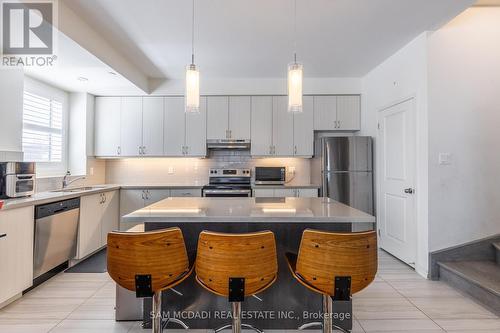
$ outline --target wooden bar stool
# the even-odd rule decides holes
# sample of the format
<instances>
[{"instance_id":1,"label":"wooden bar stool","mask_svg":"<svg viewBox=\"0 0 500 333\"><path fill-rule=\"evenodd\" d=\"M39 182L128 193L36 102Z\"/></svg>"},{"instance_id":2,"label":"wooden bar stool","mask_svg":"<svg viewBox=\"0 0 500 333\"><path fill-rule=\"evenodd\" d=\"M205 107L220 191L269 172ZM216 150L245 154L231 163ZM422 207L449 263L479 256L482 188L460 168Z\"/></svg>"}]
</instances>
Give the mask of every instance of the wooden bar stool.
<instances>
[{"instance_id":1,"label":"wooden bar stool","mask_svg":"<svg viewBox=\"0 0 500 333\"><path fill-rule=\"evenodd\" d=\"M245 296L254 295L263 291L270 287L276 279L278 270L276 246L274 234L270 231L240 234L232 234L204 231L200 233L198 244L195 271L196 269L196 279L199 284L212 293L228 298L232 305L232 324L215 329L215 333L232 327L232 333L240 333L242 327L251 329L257 332L263 332L259 329L241 322L241 304Z\"/></svg>"},{"instance_id":2,"label":"wooden bar stool","mask_svg":"<svg viewBox=\"0 0 500 333\"><path fill-rule=\"evenodd\" d=\"M153 304L152 331L158 333L162 331L161 294L163 290L171 289L186 279L192 272L194 266L190 266L182 232L177 227L157 231L145 232L109 232L107 238L107 266L109 275L120 286L131 291L135 291L137 297L153 297ZM188 328L183 322L175 318L168 318L165 327L170 321Z\"/></svg>"},{"instance_id":3,"label":"wooden bar stool","mask_svg":"<svg viewBox=\"0 0 500 333\"><path fill-rule=\"evenodd\" d=\"M290 253L286 254L289 268L294 278L300 283L312 291L323 295L323 314L332 314L333 307L332 296L334 300L350 300L352 294L360 291L366 287L374 280L377 270L377 237L375 231L346 233L336 233L306 229L303 233L300 245L298 256ZM331 333L334 326L331 315L323 315L323 322L303 324L299 329L309 328L315 326L322 326L325 333ZM348 332L342 328L335 326L337 330Z\"/></svg>"}]
</instances>

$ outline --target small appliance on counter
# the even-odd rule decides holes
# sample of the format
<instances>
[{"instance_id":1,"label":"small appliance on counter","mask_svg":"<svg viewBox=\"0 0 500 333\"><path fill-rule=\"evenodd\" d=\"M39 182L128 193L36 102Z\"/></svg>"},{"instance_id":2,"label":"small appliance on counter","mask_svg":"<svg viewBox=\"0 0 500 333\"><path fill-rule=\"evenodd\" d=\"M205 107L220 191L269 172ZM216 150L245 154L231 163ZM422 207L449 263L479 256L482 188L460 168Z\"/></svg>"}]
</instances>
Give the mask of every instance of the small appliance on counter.
<instances>
[{"instance_id":1,"label":"small appliance on counter","mask_svg":"<svg viewBox=\"0 0 500 333\"><path fill-rule=\"evenodd\" d=\"M251 187L251 174L250 169L209 169L209 184L202 188L203 197L251 197L252 192Z\"/></svg>"},{"instance_id":2,"label":"small appliance on counter","mask_svg":"<svg viewBox=\"0 0 500 333\"><path fill-rule=\"evenodd\" d=\"M35 166L35 162L0 162L0 199L16 198L34 195L36 183Z\"/></svg>"},{"instance_id":3,"label":"small appliance on counter","mask_svg":"<svg viewBox=\"0 0 500 333\"><path fill-rule=\"evenodd\" d=\"M286 167L255 167L255 179L254 183L257 185L284 185L286 181Z\"/></svg>"}]
</instances>

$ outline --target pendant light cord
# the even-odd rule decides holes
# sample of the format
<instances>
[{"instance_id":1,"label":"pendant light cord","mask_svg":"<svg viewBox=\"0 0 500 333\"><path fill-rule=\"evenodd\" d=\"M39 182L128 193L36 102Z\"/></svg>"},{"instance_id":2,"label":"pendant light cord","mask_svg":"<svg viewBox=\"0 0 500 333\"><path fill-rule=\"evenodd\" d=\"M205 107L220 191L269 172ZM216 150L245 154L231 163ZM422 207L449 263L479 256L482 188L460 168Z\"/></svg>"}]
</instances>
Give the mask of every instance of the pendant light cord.
<instances>
[{"instance_id":1,"label":"pendant light cord","mask_svg":"<svg viewBox=\"0 0 500 333\"><path fill-rule=\"evenodd\" d=\"M195 31L194 33L195 21L195 0L193 0L192 3L192 58L191 56L192 61L192 65L194 65L194 39Z\"/></svg>"},{"instance_id":2,"label":"pendant light cord","mask_svg":"<svg viewBox=\"0 0 500 333\"><path fill-rule=\"evenodd\" d=\"M294 62L297 63L297 55L296 57L297 49L297 0L294 0Z\"/></svg>"}]
</instances>

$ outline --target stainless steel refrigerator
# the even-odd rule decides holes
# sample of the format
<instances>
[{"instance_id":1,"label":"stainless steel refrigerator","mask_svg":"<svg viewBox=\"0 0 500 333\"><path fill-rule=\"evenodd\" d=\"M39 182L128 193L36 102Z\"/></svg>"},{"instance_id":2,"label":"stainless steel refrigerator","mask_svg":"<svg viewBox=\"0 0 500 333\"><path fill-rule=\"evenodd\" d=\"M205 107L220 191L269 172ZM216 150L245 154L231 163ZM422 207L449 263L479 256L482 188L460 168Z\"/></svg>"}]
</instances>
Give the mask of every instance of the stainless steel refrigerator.
<instances>
[{"instance_id":1,"label":"stainless steel refrigerator","mask_svg":"<svg viewBox=\"0 0 500 333\"><path fill-rule=\"evenodd\" d=\"M349 137L324 137L315 139L315 153L311 167L311 178L312 182L321 186L321 195L333 199L370 214L374 215L373 163L372 152L372 141L371 137L359 136L351 136Z\"/></svg>"}]
</instances>

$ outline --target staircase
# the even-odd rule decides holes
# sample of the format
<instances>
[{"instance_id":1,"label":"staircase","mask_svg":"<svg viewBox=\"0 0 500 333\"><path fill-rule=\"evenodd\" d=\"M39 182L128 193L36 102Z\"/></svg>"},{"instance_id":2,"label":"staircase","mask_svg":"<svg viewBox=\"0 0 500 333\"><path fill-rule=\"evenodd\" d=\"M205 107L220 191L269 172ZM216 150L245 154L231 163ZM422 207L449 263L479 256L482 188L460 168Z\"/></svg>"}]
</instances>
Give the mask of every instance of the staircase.
<instances>
[{"instance_id":1,"label":"staircase","mask_svg":"<svg viewBox=\"0 0 500 333\"><path fill-rule=\"evenodd\" d=\"M464 254L464 260L455 258L451 261L436 261L439 268L439 279L467 294L486 307L493 311L496 315L500 315L500 241L490 243L490 252L484 251L484 255L482 259L476 255L471 258L467 258L467 254Z\"/></svg>"}]
</instances>

